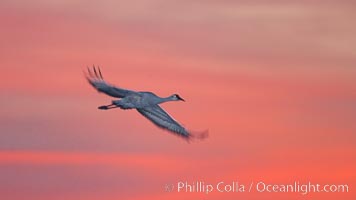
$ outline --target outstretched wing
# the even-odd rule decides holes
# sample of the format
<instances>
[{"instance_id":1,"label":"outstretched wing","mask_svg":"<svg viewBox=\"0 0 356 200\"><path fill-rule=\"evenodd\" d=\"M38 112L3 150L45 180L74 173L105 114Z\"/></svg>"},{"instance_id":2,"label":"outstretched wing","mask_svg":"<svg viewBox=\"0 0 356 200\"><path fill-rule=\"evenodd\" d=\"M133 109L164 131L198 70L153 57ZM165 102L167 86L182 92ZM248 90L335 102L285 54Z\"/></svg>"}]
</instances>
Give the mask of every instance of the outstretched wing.
<instances>
[{"instance_id":1,"label":"outstretched wing","mask_svg":"<svg viewBox=\"0 0 356 200\"><path fill-rule=\"evenodd\" d=\"M114 86L106 82L103 78L100 68L98 68L98 73L95 67L96 66L93 66L93 70L90 70L88 67L88 73L85 74L88 81L98 92L101 92L113 97L120 98L122 98L132 93L136 93L134 91L128 90Z\"/></svg>"},{"instance_id":2,"label":"outstretched wing","mask_svg":"<svg viewBox=\"0 0 356 200\"><path fill-rule=\"evenodd\" d=\"M155 105L151 106L142 108L138 108L137 111L152 122L159 127L167 130L173 133L188 139L191 137L191 134L181 125L176 121L158 105Z\"/></svg>"}]
</instances>

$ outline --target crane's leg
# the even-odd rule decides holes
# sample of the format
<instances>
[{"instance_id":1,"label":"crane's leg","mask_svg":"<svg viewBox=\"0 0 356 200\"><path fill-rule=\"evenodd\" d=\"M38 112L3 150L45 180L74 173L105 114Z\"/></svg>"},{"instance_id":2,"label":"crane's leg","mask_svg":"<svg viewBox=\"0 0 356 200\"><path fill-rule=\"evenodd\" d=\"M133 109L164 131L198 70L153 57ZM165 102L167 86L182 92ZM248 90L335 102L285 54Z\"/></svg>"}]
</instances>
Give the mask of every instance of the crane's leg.
<instances>
[{"instance_id":1,"label":"crane's leg","mask_svg":"<svg viewBox=\"0 0 356 200\"><path fill-rule=\"evenodd\" d=\"M135 104L134 106L131 102L127 102L127 99L125 102L125 97L124 99L118 100L114 100L112 101L112 105L113 105L120 108L125 110L127 109L131 109L135 108Z\"/></svg>"},{"instance_id":2,"label":"crane's leg","mask_svg":"<svg viewBox=\"0 0 356 200\"><path fill-rule=\"evenodd\" d=\"M99 106L98 109L105 110L116 108L119 107L113 104L109 104L111 105L107 105Z\"/></svg>"}]
</instances>

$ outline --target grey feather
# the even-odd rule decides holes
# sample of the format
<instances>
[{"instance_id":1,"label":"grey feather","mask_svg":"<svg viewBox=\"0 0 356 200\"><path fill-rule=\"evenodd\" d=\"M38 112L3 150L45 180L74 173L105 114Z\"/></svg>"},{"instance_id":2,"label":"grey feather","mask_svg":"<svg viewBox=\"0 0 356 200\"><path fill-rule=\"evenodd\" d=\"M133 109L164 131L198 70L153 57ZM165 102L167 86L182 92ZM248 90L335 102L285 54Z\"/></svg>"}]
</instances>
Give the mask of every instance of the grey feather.
<instances>
[{"instance_id":1,"label":"grey feather","mask_svg":"<svg viewBox=\"0 0 356 200\"><path fill-rule=\"evenodd\" d=\"M137 111L159 127L170 131L174 133L184 137L189 138L190 135L188 131L181 125L176 121L158 105L153 105L153 106L141 108L138 108Z\"/></svg>"},{"instance_id":2,"label":"grey feather","mask_svg":"<svg viewBox=\"0 0 356 200\"><path fill-rule=\"evenodd\" d=\"M86 76L87 79L90 84L98 91L106 94L113 97L119 98L123 98L128 95L134 93L134 91L129 90L114 86L104 80L103 81L102 75L100 69L99 70L99 75L95 69L95 67L93 67L94 74L88 67L88 73Z\"/></svg>"}]
</instances>

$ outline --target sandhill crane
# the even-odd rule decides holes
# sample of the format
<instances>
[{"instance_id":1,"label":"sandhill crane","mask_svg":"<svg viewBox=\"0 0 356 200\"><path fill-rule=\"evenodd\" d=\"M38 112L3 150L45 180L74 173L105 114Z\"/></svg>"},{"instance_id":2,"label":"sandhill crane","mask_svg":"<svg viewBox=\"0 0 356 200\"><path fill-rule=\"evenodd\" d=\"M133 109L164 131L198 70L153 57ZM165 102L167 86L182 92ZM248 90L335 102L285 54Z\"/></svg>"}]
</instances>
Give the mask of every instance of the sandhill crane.
<instances>
[{"instance_id":1,"label":"sandhill crane","mask_svg":"<svg viewBox=\"0 0 356 200\"><path fill-rule=\"evenodd\" d=\"M105 110L116 108L127 109L135 109L141 114L152 122L159 127L167 130L188 140L195 138L202 139L208 136L208 132L206 131L192 134L192 132L186 129L175 120L166 112L157 104L159 104L170 101L186 101L177 94L174 94L167 97L160 97L151 92L138 91L129 90L114 86L104 80L101 72L99 67L96 69L94 65L92 70L88 69L88 73L85 73L86 77L88 81L96 90L112 97L118 98L120 99L113 100L111 104L107 105L99 106L98 109Z\"/></svg>"}]
</instances>

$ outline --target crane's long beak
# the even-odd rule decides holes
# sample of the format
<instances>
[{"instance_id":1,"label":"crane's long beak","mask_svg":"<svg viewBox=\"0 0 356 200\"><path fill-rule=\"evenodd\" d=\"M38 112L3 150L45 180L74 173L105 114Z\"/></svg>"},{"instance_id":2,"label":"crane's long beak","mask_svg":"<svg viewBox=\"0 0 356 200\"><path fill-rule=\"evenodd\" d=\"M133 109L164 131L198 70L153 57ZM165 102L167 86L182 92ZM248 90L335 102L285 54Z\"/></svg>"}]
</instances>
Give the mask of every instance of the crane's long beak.
<instances>
[{"instance_id":1,"label":"crane's long beak","mask_svg":"<svg viewBox=\"0 0 356 200\"><path fill-rule=\"evenodd\" d=\"M178 99L185 102L185 100L179 96L178 95Z\"/></svg>"}]
</instances>

